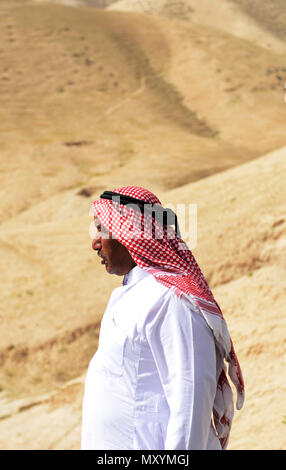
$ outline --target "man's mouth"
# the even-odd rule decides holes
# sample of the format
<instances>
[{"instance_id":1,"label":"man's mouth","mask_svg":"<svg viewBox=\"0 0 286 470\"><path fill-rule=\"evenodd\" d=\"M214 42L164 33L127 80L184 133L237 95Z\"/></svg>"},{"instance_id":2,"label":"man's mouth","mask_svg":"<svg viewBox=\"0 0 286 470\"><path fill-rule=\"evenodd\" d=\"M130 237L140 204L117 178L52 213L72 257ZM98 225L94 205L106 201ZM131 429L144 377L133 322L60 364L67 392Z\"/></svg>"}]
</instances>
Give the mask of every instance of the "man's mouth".
<instances>
[{"instance_id":1,"label":"man's mouth","mask_svg":"<svg viewBox=\"0 0 286 470\"><path fill-rule=\"evenodd\" d=\"M106 264L106 258L99 250L98 252L98 256L102 258L101 264Z\"/></svg>"}]
</instances>

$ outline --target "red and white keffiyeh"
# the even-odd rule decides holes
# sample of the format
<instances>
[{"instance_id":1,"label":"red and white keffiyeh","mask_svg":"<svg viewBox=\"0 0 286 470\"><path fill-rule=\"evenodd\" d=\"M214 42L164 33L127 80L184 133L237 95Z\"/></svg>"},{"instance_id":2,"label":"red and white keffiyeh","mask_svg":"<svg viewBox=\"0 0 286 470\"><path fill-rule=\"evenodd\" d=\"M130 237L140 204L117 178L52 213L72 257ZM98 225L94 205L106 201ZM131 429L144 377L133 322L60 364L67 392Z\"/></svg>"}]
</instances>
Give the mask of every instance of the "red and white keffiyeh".
<instances>
[{"instance_id":1,"label":"red and white keffiyeh","mask_svg":"<svg viewBox=\"0 0 286 470\"><path fill-rule=\"evenodd\" d=\"M236 388L237 394L236 409L242 409L244 399L244 384L242 374L226 324L221 311L193 255L186 245L172 227L163 226L150 216L144 215L134 207L102 198L92 203L94 213L111 235L127 248L130 254L138 266L152 274L159 282L172 289L179 296L186 295L199 307L201 313L212 330L216 341L218 376L217 391L213 411L214 424L223 450L227 447L232 420L234 412L232 391L227 376L227 370L224 358L228 364L228 374ZM161 204L158 198L148 190L139 187L129 186L112 190L119 195L129 196L144 201L150 205Z\"/></svg>"}]
</instances>

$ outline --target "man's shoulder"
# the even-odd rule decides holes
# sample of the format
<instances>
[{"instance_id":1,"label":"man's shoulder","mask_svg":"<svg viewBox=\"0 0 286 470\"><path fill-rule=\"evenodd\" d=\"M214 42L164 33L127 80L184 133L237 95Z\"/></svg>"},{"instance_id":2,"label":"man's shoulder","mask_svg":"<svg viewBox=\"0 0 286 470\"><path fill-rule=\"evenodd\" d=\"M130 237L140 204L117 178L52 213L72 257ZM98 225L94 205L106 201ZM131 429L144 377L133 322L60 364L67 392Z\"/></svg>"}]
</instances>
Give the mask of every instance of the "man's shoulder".
<instances>
[{"instance_id":1,"label":"man's shoulder","mask_svg":"<svg viewBox=\"0 0 286 470\"><path fill-rule=\"evenodd\" d=\"M171 290L161 282L157 279L156 279L154 275L148 273L148 275L143 278L138 284L138 289L145 293L148 292L153 296L156 297L166 296L166 294L171 294Z\"/></svg>"},{"instance_id":2,"label":"man's shoulder","mask_svg":"<svg viewBox=\"0 0 286 470\"><path fill-rule=\"evenodd\" d=\"M150 309L155 307L160 309L178 311L178 310L190 313L190 312L199 313L199 307L195 303L190 296L182 292L178 294L177 288L168 287L157 279L152 274L148 274L148 276L145 276L138 285L138 299L141 298L143 303L145 306L145 310L150 308Z\"/></svg>"},{"instance_id":3,"label":"man's shoulder","mask_svg":"<svg viewBox=\"0 0 286 470\"><path fill-rule=\"evenodd\" d=\"M146 276L139 282L134 286L133 293L136 300L138 306L141 305L142 309L146 312L149 310L158 310L162 308L171 308L176 309L181 307L186 301L185 296L178 296L174 288L168 287L161 282L153 275L148 273L148 276Z\"/></svg>"}]
</instances>

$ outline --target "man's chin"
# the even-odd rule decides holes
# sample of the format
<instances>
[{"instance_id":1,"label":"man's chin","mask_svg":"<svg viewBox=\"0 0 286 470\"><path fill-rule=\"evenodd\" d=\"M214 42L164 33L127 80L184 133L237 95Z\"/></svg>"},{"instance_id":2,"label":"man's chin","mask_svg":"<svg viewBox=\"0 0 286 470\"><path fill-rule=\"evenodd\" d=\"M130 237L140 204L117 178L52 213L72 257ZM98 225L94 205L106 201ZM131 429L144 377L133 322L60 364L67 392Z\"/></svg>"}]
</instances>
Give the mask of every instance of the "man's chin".
<instances>
[{"instance_id":1,"label":"man's chin","mask_svg":"<svg viewBox=\"0 0 286 470\"><path fill-rule=\"evenodd\" d=\"M109 274L120 276L122 276L123 275L120 270L121 269L117 269L107 263L105 265L106 272Z\"/></svg>"},{"instance_id":2,"label":"man's chin","mask_svg":"<svg viewBox=\"0 0 286 470\"><path fill-rule=\"evenodd\" d=\"M105 261L104 265L107 273L112 274L113 274L113 271L112 266L111 266L106 262Z\"/></svg>"}]
</instances>

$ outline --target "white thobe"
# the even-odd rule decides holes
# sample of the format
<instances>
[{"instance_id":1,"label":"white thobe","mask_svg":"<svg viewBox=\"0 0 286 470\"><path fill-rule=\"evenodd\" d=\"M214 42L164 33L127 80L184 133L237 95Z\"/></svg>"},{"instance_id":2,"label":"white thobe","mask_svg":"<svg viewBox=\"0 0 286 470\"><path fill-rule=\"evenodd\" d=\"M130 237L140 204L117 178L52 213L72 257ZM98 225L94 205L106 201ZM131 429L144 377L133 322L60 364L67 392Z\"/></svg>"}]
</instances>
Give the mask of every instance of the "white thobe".
<instances>
[{"instance_id":1,"label":"white thobe","mask_svg":"<svg viewBox=\"0 0 286 470\"><path fill-rule=\"evenodd\" d=\"M160 283L150 274L136 265L127 276L127 284L114 290L102 319L98 348L89 365L86 379L82 413L82 450L155 450L222 449L213 427L211 418L217 383L215 343L212 332L196 306L185 295L180 299L173 291Z\"/></svg>"}]
</instances>

